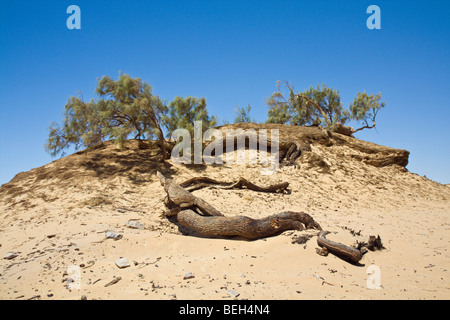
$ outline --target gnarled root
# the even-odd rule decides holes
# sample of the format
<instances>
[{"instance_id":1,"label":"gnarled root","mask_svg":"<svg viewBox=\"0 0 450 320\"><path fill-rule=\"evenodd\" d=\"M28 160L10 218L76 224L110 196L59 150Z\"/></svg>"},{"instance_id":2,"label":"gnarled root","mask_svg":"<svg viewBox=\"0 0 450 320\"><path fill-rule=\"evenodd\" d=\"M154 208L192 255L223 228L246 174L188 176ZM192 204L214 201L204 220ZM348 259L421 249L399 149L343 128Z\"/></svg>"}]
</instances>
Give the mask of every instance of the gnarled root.
<instances>
[{"instance_id":1,"label":"gnarled root","mask_svg":"<svg viewBox=\"0 0 450 320\"><path fill-rule=\"evenodd\" d=\"M245 188L251 190L259 192L266 192L270 193L285 192L290 183L284 182L277 184L271 185L267 187L263 187L256 185L241 177L235 182L227 182L219 181L206 177L196 177L179 184L180 186L191 192L205 187L212 187L224 189L241 189Z\"/></svg>"},{"instance_id":2,"label":"gnarled root","mask_svg":"<svg viewBox=\"0 0 450 320\"><path fill-rule=\"evenodd\" d=\"M204 236L240 236L252 240L261 238L271 236L286 230L295 230L314 229L321 230L320 225L309 215L305 213L293 212L284 212L276 214L260 219L255 219L244 216L229 217L219 216L201 216L191 210L183 210L177 214L177 219L180 224L193 230Z\"/></svg>"}]
</instances>

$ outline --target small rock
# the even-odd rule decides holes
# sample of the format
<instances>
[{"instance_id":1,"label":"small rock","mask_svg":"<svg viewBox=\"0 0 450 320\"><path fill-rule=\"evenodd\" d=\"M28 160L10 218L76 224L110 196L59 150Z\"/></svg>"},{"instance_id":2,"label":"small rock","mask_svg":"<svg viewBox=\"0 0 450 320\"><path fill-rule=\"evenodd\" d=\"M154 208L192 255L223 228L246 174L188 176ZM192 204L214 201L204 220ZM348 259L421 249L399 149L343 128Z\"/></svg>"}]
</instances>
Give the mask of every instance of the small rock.
<instances>
[{"instance_id":1,"label":"small rock","mask_svg":"<svg viewBox=\"0 0 450 320\"><path fill-rule=\"evenodd\" d=\"M227 293L230 297L237 298L240 294L234 290L230 289L226 291L228 292Z\"/></svg>"},{"instance_id":2,"label":"small rock","mask_svg":"<svg viewBox=\"0 0 450 320\"><path fill-rule=\"evenodd\" d=\"M108 283L103 286L106 287L113 285L117 283L123 278L119 277L116 277L118 278L115 278L111 281Z\"/></svg>"},{"instance_id":3,"label":"small rock","mask_svg":"<svg viewBox=\"0 0 450 320\"><path fill-rule=\"evenodd\" d=\"M187 273L184 275L183 280L192 279L196 277L191 273L189 273L191 272Z\"/></svg>"},{"instance_id":4,"label":"small rock","mask_svg":"<svg viewBox=\"0 0 450 320\"><path fill-rule=\"evenodd\" d=\"M115 261L115 264L120 268L125 268L130 266L130 265L129 261L125 258L123 257Z\"/></svg>"},{"instance_id":5,"label":"small rock","mask_svg":"<svg viewBox=\"0 0 450 320\"><path fill-rule=\"evenodd\" d=\"M130 221L127 221L126 226L130 228L137 229L145 229L145 224L141 223L137 221L132 220L128 220Z\"/></svg>"},{"instance_id":6,"label":"small rock","mask_svg":"<svg viewBox=\"0 0 450 320\"><path fill-rule=\"evenodd\" d=\"M119 208L116 208L116 211L120 213L125 213L127 210Z\"/></svg>"},{"instance_id":7,"label":"small rock","mask_svg":"<svg viewBox=\"0 0 450 320\"><path fill-rule=\"evenodd\" d=\"M123 235L115 232L116 231L112 231L108 230L110 231L106 231L105 236L108 239L112 239L117 240L122 239Z\"/></svg>"},{"instance_id":8,"label":"small rock","mask_svg":"<svg viewBox=\"0 0 450 320\"><path fill-rule=\"evenodd\" d=\"M3 257L3 259L10 260L15 258L20 254L18 253L11 252L7 254Z\"/></svg>"}]
</instances>

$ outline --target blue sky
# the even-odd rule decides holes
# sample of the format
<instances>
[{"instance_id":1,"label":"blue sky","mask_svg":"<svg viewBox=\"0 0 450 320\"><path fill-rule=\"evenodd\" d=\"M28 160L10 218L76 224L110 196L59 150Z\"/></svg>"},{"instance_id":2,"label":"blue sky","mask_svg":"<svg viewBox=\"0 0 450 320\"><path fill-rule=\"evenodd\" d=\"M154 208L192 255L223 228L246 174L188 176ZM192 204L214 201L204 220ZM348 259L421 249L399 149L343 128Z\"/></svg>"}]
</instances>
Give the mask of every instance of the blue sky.
<instances>
[{"instance_id":1,"label":"blue sky","mask_svg":"<svg viewBox=\"0 0 450 320\"><path fill-rule=\"evenodd\" d=\"M222 120L233 121L235 107L252 105L252 118L264 122L267 118L265 99L276 90L276 80L289 80L299 91L321 83L339 90L346 108L358 92L381 93L387 107L378 114L377 129L358 133L357 138L388 146L406 149L411 152L408 170L442 183L450 183L449 157L450 111L450 1L340 1L330 0L300 1L266 0L104 1L16 1L1 1L0 18L0 184L8 182L17 173L41 166L53 160L43 149L51 121L61 122L63 109L69 97L82 93L85 100L93 99L97 79L105 75L117 78L119 70L152 84L155 94L169 101L177 96L206 97L209 112ZM381 8L381 30L370 30L366 27L367 7L374 4ZM81 8L81 30L68 30L66 8L73 3Z\"/></svg>"}]
</instances>

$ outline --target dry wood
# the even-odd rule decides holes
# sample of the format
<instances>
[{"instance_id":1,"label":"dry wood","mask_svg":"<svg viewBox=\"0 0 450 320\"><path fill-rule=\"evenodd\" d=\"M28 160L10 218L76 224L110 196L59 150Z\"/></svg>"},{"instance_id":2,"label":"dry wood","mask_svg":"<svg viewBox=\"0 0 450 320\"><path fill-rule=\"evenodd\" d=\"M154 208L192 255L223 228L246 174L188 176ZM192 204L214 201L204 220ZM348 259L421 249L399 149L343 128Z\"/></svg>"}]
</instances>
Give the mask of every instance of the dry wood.
<instances>
[{"instance_id":1,"label":"dry wood","mask_svg":"<svg viewBox=\"0 0 450 320\"><path fill-rule=\"evenodd\" d=\"M178 213L177 219L180 224L193 230L205 236L239 236L253 240L274 235L286 230L295 230L314 229L321 230L320 225L314 221L312 217L305 213L297 212L284 212L276 214L260 219L254 219L246 216L224 217L209 217L201 216L190 210L184 210Z\"/></svg>"},{"instance_id":2,"label":"dry wood","mask_svg":"<svg viewBox=\"0 0 450 320\"><path fill-rule=\"evenodd\" d=\"M179 210L190 208L198 208L202 212L208 215L215 216L223 216L223 214L221 213L208 203L202 199L194 196L191 193L180 186L171 179L166 179L158 170L157 175L160 180L161 184L164 188L167 194L167 204L172 211L166 215L173 215L177 214Z\"/></svg>"},{"instance_id":3,"label":"dry wood","mask_svg":"<svg viewBox=\"0 0 450 320\"><path fill-rule=\"evenodd\" d=\"M317 242L320 247L324 247L330 252L343 259L348 261L352 263L357 263L361 260L363 255L361 251L355 248L350 247L337 242L332 241L324 237L330 232L326 231L321 231L318 236Z\"/></svg>"},{"instance_id":4,"label":"dry wood","mask_svg":"<svg viewBox=\"0 0 450 320\"><path fill-rule=\"evenodd\" d=\"M219 181L206 177L196 177L179 184L183 188L189 191L194 191L206 187L210 187L226 189L241 189L246 188L250 190L261 192L271 192L269 193L285 192L290 183L284 182L277 184L271 185L267 187L261 187L250 182L244 178L240 177L237 182L227 182Z\"/></svg>"},{"instance_id":5,"label":"dry wood","mask_svg":"<svg viewBox=\"0 0 450 320\"><path fill-rule=\"evenodd\" d=\"M166 215L170 216L177 215L177 220L180 224L205 236L240 236L249 239L257 239L273 235L286 230L295 230L314 229L321 230L320 226L310 215L300 212L293 212L289 211L276 214L260 219L254 219L246 216L226 217L221 213L205 201L193 195L188 191L176 183L171 179L166 179L160 172L156 172L158 177L167 194L167 200L166 205L171 209ZM245 186L258 190L267 190L267 188L260 187L250 183ZM192 210L199 209L202 213L206 213L209 216L202 216ZM278 184L276 188L270 188L275 192L280 189ZM211 178L199 180L211 182ZM240 180L233 185L239 185L239 181L244 181Z\"/></svg>"},{"instance_id":6,"label":"dry wood","mask_svg":"<svg viewBox=\"0 0 450 320\"><path fill-rule=\"evenodd\" d=\"M165 215L170 216L177 215L177 220L179 224L205 236L239 236L253 240L274 235L286 230L298 230L311 229L322 230L319 224L307 213L287 211L276 214L260 219L256 219L245 216L226 217L205 201L193 195L181 186L189 187L217 185L227 188L240 187L244 186L252 190L267 192L276 192L280 190L285 190L288 184L280 184L264 188L253 184L242 178L235 183L223 182L205 177L192 178L179 185L171 179L165 178L161 173L157 172L158 177L167 194L167 200L166 204L171 210ZM356 264L362 259L362 251L325 238L329 231L321 231L318 236L317 243L328 251L349 262ZM196 209L208 216L200 215Z\"/></svg>"}]
</instances>

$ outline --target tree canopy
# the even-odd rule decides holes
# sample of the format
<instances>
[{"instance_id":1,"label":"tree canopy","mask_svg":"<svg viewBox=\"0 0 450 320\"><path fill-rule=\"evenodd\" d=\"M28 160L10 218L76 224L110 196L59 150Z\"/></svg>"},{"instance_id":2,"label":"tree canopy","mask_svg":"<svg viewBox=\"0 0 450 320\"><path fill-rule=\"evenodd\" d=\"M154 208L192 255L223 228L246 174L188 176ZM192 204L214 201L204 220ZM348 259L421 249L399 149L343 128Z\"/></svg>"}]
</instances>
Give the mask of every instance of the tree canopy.
<instances>
[{"instance_id":1,"label":"tree canopy","mask_svg":"<svg viewBox=\"0 0 450 320\"><path fill-rule=\"evenodd\" d=\"M85 102L78 97L71 97L65 107L63 126L52 122L48 140L44 148L53 156L61 153L71 145L78 149L82 147L89 147L106 140L113 139L121 143L130 136L139 139L148 139L157 137L165 157L165 152L164 135L161 124L162 118L167 111L167 105L157 96L153 95L151 86L137 78L132 78L126 74L120 74L118 81L104 75L98 82L96 93L99 99L94 99L89 102Z\"/></svg>"},{"instance_id":2,"label":"tree canopy","mask_svg":"<svg viewBox=\"0 0 450 320\"><path fill-rule=\"evenodd\" d=\"M250 117L251 107L249 103L248 106L246 108L242 107L240 107L236 108L235 112L236 116L234 120L234 123L247 123L256 122Z\"/></svg>"},{"instance_id":3,"label":"tree canopy","mask_svg":"<svg viewBox=\"0 0 450 320\"><path fill-rule=\"evenodd\" d=\"M204 130L217 125L217 117L209 116L206 107L206 99L193 97L182 98L178 97L168 104L152 93L152 87L138 78L133 78L126 74L120 74L118 80L105 76L98 80L96 91L97 98L87 102L83 101L80 97L71 97L65 106L63 124L52 123L49 129L49 136L44 148L54 157L73 145L76 150L82 147L89 147L106 140L114 140L121 145L128 138L143 139L157 139L162 150L164 160L167 156L164 136L166 132L170 136L173 131L180 128L187 129L193 134L195 121L202 121Z\"/></svg>"},{"instance_id":4,"label":"tree canopy","mask_svg":"<svg viewBox=\"0 0 450 320\"><path fill-rule=\"evenodd\" d=\"M357 96L348 108L344 109L341 102L339 91L328 87L324 85L310 88L302 92L296 91L291 83L278 81L277 84L277 90L265 101L268 106L268 123L277 123L297 125L322 125L328 129L334 131L348 123L351 120L364 125L359 128L351 131L353 133L365 129L370 129L375 127L375 120L379 110L385 106L384 102L380 102L381 94L374 95L370 95L365 92L356 94Z\"/></svg>"},{"instance_id":5,"label":"tree canopy","mask_svg":"<svg viewBox=\"0 0 450 320\"><path fill-rule=\"evenodd\" d=\"M193 138L195 121L202 121L203 131L209 128L214 127L217 123L217 118L214 116L209 117L207 110L205 97L199 98L189 96L185 98L177 97L169 104L168 111L163 118L163 122L168 131L168 135L171 136L173 131L177 129L188 129Z\"/></svg>"},{"instance_id":6,"label":"tree canopy","mask_svg":"<svg viewBox=\"0 0 450 320\"><path fill-rule=\"evenodd\" d=\"M187 97L177 97L168 104L152 93L152 87L138 78L133 78L126 74L121 73L116 81L107 75L98 80L95 92L97 97L85 103L81 97L70 97L64 109L63 125L52 123L49 129L49 136L44 148L54 157L73 145L75 149L92 146L106 140L114 140L121 145L128 138L143 139L157 139L162 151L163 159L167 158L165 139L165 132L170 138L176 129L187 129L193 137L195 121L202 121L203 131L217 125L217 118L208 114L205 98ZM322 125L329 130L351 134L361 130L375 128L377 113L386 105L381 100L381 94L359 93L347 109L343 108L339 92L324 85L310 88L302 92L296 91L291 83L279 81L275 92L266 100L268 107L268 123L276 123L298 125ZM251 106L237 108L234 122L253 122L250 116ZM358 129L344 127L350 120L362 125Z\"/></svg>"}]
</instances>

